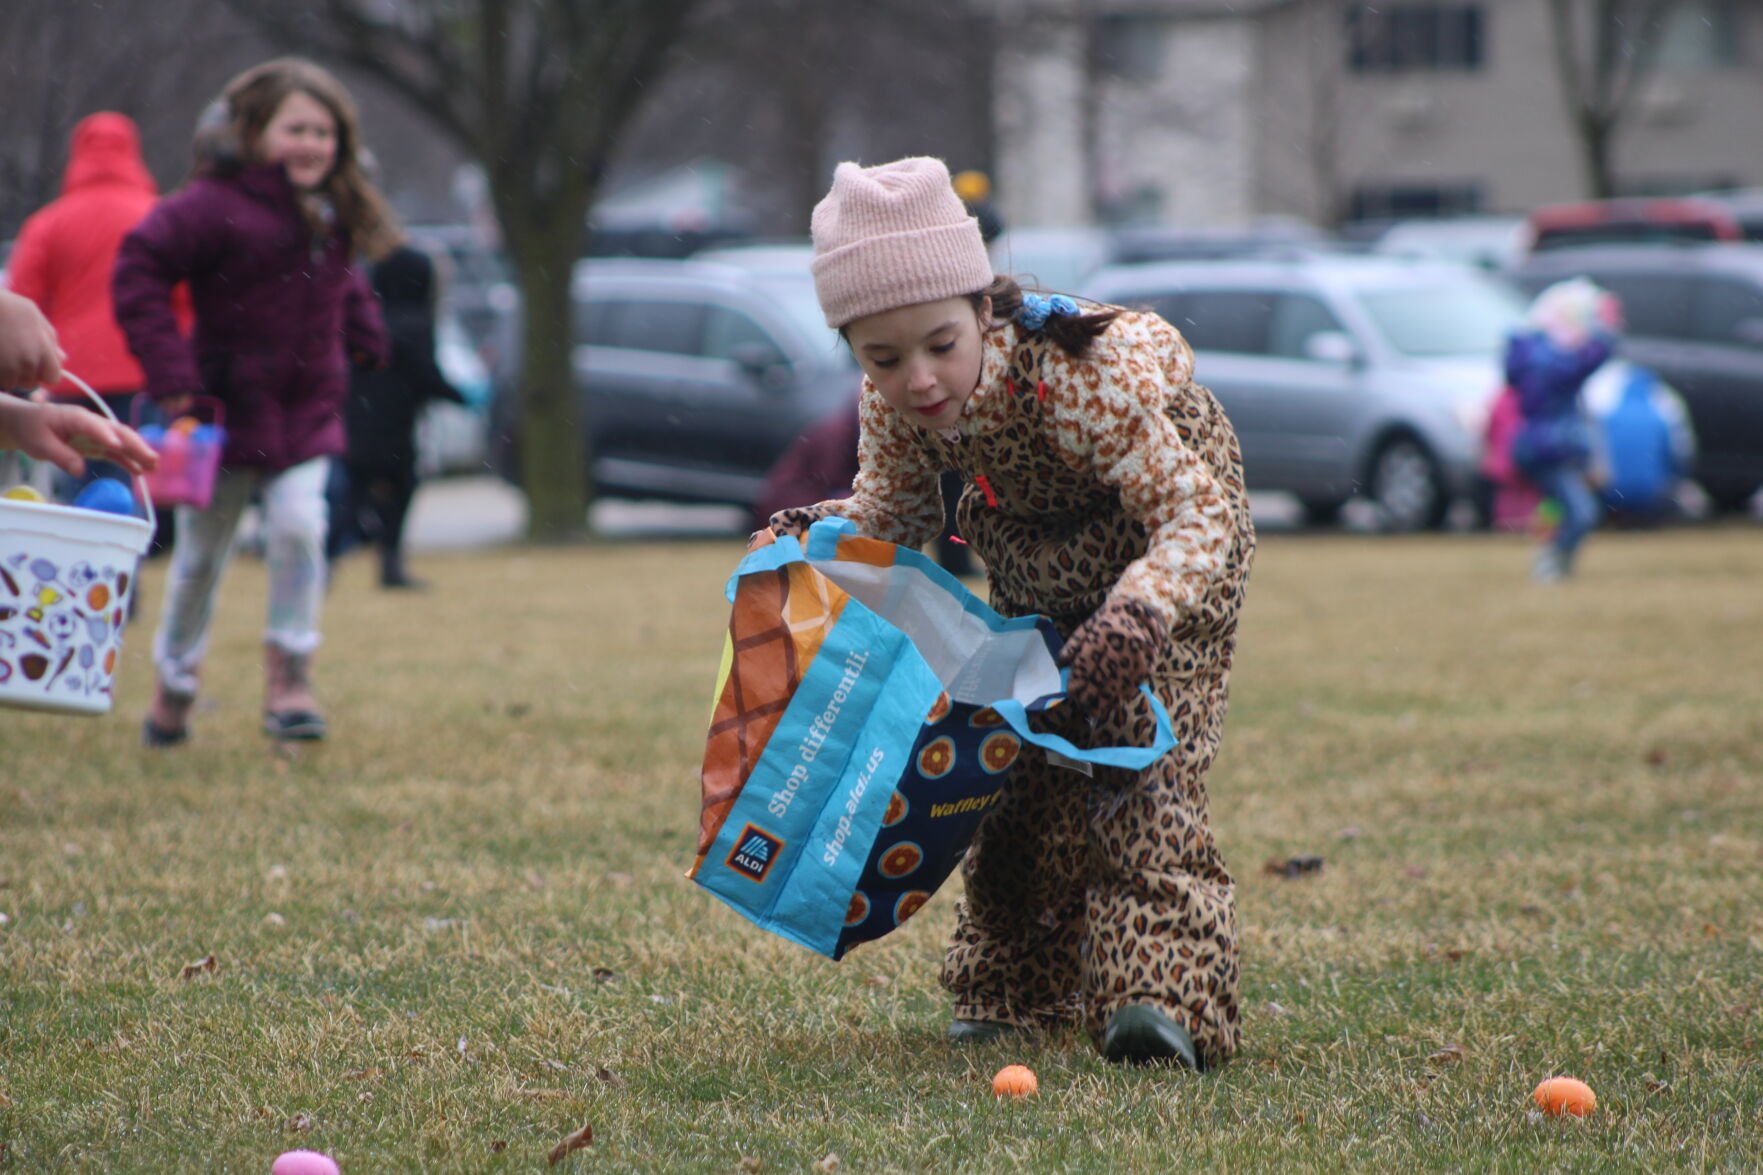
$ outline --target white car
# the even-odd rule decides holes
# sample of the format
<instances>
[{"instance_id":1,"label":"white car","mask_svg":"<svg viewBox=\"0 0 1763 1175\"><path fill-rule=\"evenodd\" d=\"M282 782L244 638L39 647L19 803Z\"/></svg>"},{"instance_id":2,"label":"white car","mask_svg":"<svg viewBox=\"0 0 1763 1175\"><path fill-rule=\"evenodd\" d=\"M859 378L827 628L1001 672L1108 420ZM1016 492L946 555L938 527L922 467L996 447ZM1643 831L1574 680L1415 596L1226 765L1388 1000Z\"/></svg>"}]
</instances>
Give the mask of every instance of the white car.
<instances>
[{"instance_id":1,"label":"white car","mask_svg":"<svg viewBox=\"0 0 1763 1175\"><path fill-rule=\"evenodd\" d=\"M1293 493L1313 521L1332 520L1349 498L1361 493L1375 503L1387 529L1408 530L1440 526L1455 499L1473 499L1488 404L1502 382L1501 360L1506 336L1522 315L1522 304L1513 290L1473 267L1376 257L1312 255L1290 259L1165 263L1109 267L1093 277L1083 293L1094 300L1154 310L1181 330L1196 352L1196 377L1216 394L1239 436L1249 487Z\"/></svg>"},{"instance_id":2,"label":"white car","mask_svg":"<svg viewBox=\"0 0 1763 1175\"><path fill-rule=\"evenodd\" d=\"M1408 220L1392 225L1372 246L1374 253L1420 260L1455 262L1474 265L1493 272L1506 273L1522 261L1527 245L1525 222L1522 217L1466 216Z\"/></svg>"}]
</instances>

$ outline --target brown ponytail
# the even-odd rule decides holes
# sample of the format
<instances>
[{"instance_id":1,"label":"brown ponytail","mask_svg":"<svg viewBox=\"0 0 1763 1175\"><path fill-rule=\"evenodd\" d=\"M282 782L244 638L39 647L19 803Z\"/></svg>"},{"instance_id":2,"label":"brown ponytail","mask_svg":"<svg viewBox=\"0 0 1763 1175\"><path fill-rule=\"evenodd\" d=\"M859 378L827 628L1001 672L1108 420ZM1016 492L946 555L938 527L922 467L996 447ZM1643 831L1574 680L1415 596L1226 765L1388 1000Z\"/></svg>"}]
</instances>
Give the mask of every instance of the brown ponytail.
<instances>
[{"instance_id":1,"label":"brown ponytail","mask_svg":"<svg viewBox=\"0 0 1763 1175\"><path fill-rule=\"evenodd\" d=\"M1041 331L1068 354L1076 359L1086 355L1093 340L1105 332L1122 311L1116 309L1107 309L1078 315L1054 315L1048 318ZM977 314L983 299L991 299L993 323L1003 324L1014 320L1022 307L1023 291L1019 283L1009 275L997 275L988 287L969 296Z\"/></svg>"}]
</instances>

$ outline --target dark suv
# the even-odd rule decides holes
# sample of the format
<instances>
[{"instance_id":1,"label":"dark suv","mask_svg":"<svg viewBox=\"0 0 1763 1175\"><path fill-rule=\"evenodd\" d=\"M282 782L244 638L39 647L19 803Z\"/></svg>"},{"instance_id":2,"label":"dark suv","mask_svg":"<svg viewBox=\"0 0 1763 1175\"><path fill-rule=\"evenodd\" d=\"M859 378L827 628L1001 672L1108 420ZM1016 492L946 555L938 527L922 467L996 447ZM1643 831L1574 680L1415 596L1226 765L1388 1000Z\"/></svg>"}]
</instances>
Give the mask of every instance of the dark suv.
<instances>
[{"instance_id":1,"label":"dark suv","mask_svg":"<svg viewBox=\"0 0 1763 1175\"><path fill-rule=\"evenodd\" d=\"M1557 281L1583 274L1620 297L1627 325L1622 350L1627 357L1654 370L1684 397L1699 444L1694 477L1720 508L1740 509L1763 484L1763 245L1612 246L1566 250L1531 257L1513 276L1530 295Z\"/></svg>"},{"instance_id":2,"label":"dark suv","mask_svg":"<svg viewBox=\"0 0 1763 1175\"><path fill-rule=\"evenodd\" d=\"M609 496L753 506L768 470L791 441L819 419L847 404L858 386L859 372L842 340L824 324L804 258L801 266L743 265L724 262L595 259L579 264L574 277L574 373L585 421L585 439L596 493ZM503 476L515 477L522 424L514 395L497 396L492 415L494 459Z\"/></svg>"}]
</instances>

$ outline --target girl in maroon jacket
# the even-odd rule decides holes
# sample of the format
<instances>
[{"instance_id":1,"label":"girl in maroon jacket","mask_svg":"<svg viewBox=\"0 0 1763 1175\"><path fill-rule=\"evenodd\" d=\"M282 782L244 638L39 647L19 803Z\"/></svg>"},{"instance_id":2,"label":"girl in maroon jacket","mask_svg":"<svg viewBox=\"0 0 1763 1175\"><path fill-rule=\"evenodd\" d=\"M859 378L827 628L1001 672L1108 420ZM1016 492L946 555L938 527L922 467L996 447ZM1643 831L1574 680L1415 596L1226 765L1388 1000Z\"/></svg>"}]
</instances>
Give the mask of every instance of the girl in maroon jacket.
<instances>
[{"instance_id":1,"label":"girl in maroon jacket","mask_svg":"<svg viewBox=\"0 0 1763 1175\"><path fill-rule=\"evenodd\" d=\"M388 342L373 297L350 263L357 252L378 257L399 238L390 210L360 170L358 124L352 100L333 76L303 59L280 59L256 67L231 81L198 130L196 175L184 189L164 200L124 241L113 280L117 317L146 375L147 391L174 415L198 393L224 402L228 435L220 477L207 510L179 509L178 538L154 650L159 685L142 733L147 746L168 746L186 739L215 596L242 511L254 492L262 496L269 580L264 730L281 739L321 739L326 730L309 682L325 580L325 487L330 457L345 447L340 408L347 391L349 363L384 364ZM186 342L175 328L170 291L188 280L195 313L195 336Z\"/></svg>"}]
</instances>

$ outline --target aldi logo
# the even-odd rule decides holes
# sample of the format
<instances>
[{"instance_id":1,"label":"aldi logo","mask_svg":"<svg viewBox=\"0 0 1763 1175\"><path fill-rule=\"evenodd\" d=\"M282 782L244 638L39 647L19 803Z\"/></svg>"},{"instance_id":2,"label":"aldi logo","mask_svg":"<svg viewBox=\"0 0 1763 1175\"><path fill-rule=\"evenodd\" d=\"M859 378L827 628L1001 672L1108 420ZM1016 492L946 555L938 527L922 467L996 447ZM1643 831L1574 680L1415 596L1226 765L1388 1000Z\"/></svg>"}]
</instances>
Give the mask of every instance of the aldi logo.
<instances>
[{"instance_id":1,"label":"aldi logo","mask_svg":"<svg viewBox=\"0 0 1763 1175\"><path fill-rule=\"evenodd\" d=\"M726 863L729 867L756 882L763 882L767 873L784 846L783 841L749 823L736 840L734 849L729 856Z\"/></svg>"}]
</instances>

